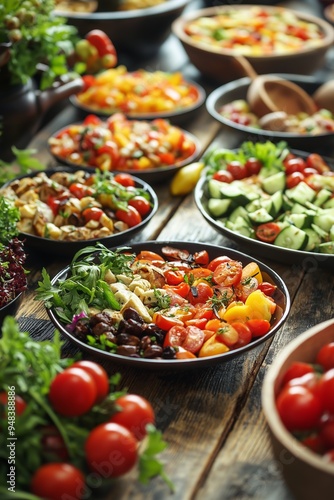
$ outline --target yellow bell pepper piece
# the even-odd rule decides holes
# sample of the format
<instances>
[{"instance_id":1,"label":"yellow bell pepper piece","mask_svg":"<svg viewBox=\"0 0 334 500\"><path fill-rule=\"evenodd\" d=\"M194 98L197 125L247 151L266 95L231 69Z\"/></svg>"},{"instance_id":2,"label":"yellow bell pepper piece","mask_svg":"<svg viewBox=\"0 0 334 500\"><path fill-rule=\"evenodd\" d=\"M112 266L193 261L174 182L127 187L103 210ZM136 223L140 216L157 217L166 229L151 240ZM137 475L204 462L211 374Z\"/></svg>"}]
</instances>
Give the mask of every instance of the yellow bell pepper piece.
<instances>
[{"instance_id":1,"label":"yellow bell pepper piece","mask_svg":"<svg viewBox=\"0 0 334 500\"><path fill-rule=\"evenodd\" d=\"M250 308L251 312L251 319L262 319L270 321L271 318L276 306L275 303L260 290L256 290L248 296L246 300L245 305Z\"/></svg>"},{"instance_id":2,"label":"yellow bell pepper piece","mask_svg":"<svg viewBox=\"0 0 334 500\"><path fill-rule=\"evenodd\" d=\"M244 323L249 319L251 319L251 314L252 312L251 307L245 304L241 304L243 305L234 305L233 307L229 307L226 311L223 317L224 321L225 321L229 323L240 322Z\"/></svg>"},{"instance_id":3,"label":"yellow bell pepper piece","mask_svg":"<svg viewBox=\"0 0 334 500\"><path fill-rule=\"evenodd\" d=\"M199 179L204 166L204 162L195 162L179 169L172 179L170 186L170 191L173 196L183 196L189 194L195 187Z\"/></svg>"},{"instance_id":4,"label":"yellow bell pepper piece","mask_svg":"<svg viewBox=\"0 0 334 500\"><path fill-rule=\"evenodd\" d=\"M263 279L262 274L258 265L254 262L251 262L245 266L242 271L242 281L246 280L247 278L254 277L257 279L258 283L262 283Z\"/></svg>"}]
</instances>

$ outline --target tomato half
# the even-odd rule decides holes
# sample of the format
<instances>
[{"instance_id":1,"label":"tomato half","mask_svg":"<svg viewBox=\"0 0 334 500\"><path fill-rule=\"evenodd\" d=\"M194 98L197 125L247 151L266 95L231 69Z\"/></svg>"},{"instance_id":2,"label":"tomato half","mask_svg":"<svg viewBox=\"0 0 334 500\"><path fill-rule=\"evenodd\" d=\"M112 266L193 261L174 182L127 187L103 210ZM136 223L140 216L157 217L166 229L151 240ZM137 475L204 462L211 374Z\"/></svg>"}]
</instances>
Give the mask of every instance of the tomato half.
<instances>
[{"instance_id":1,"label":"tomato half","mask_svg":"<svg viewBox=\"0 0 334 500\"><path fill-rule=\"evenodd\" d=\"M279 225L273 222L269 222L269 223L260 224L256 229L256 237L260 240L264 242L270 243L274 242L281 229Z\"/></svg>"},{"instance_id":2,"label":"tomato half","mask_svg":"<svg viewBox=\"0 0 334 500\"><path fill-rule=\"evenodd\" d=\"M187 296L188 301L193 305L200 304L205 304L208 300L212 298L214 293L212 288L208 283L204 282L199 282L196 286L188 287L190 288L189 292Z\"/></svg>"},{"instance_id":3,"label":"tomato half","mask_svg":"<svg viewBox=\"0 0 334 500\"><path fill-rule=\"evenodd\" d=\"M246 324L249 328L251 332L253 337L260 337L264 335L269 332L271 326L269 321L264 319L250 319L246 321Z\"/></svg>"},{"instance_id":4,"label":"tomato half","mask_svg":"<svg viewBox=\"0 0 334 500\"><path fill-rule=\"evenodd\" d=\"M85 444L85 450L86 458L89 468L105 479L110 478L118 477L123 475L133 468L138 458L137 445L138 442L133 433L123 426L113 422L107 422L96 427L89 434Z\"/></svg>"},{"instance_id":5,"label":"tomato half","mask_svg":"<svg viewBox=\"0 0 334 500\"><path fill-rule=\"evenodd\" d=\"M140 214L142 216L144 216L148 214L151 209L151 205L149 201L143 196L137 195L139 196L135 196L128 201L129 205L134 207Z\"/></svg>"},{"instance_id":6,"label":"tomato half","mask_svg":"<svg viewBox=\"0 0 334 500\"><path fill-rule=\"evenodd\" d=\"M137 209L130 205L129 204L126 210L120 209L116 210L115 215L117 219L125 223L130 227L134 227L142 222L142 218L140 214Z\"/></svg>"},{"instance_id":7,"label":"tomato half","mask_svg":"<svg viewBox=\"0 0 334 500\"><path fill-rule=\"evenodd\" d=\"M30 488L32 493L37 496L46 500L62 500L65 498L72 498L78 500L86 498L85 485L85 478L81 471L76 467L68 463L49 463L43 465L37 469L32 478Z\"/></svg>"},{"instance_id":8,"label":"tomato half","mask_svg":"<svg viewBox=\"0 0 334 500\"><path fill-rule=\"evenodd\" d=\"M49 399L54 409L61 415L71 417L79 416L89 411L95 402L97 397L97 392L96 385L92 376L83 369L78 367L69 367L55 377L51 383L49 391Z\"/></svg>"},{"instance_id":9,"label":"tomato half","mask_svg":"<svg viewBox=\"0 0 334 500\"><path fill-rule=\"evenodd\" d=\"M219 256L210 261L207 267L209 270L214 271L217 267L220 264L231 260L231 258L227 256Z\"/></svg>"},{"instance_id":10,"label":"tomato half","mask_svg":"<svg viewBox=\"0 0 334 500\"><path fill-rule=\"evenodd\" d=\"M135 182L133 178L130 174L122 173L118 173L120 174L115 174L114 179L115 181L125 187L129 187L130 186L134 187L135 186Z\"/></svg>"},{"instance_id":11,"label":"tomato half","mask_svg":"<svg viewBox=\"0 0 334 500\"><path fill-rule=\"evenodd\" d=\"M119 409L110 419L110 421L121 425L125 427L134 434L138 440L142 440L147 433L146 428L147 424L154 424L155 420L155 413L149 401L139 395L131 394L127 394L116 399L115 403Z\"/></svg>"},{"instance_id":12,"label":"tomato half","mask_svg":"<svg viewBox=\"0 0 334 500\"><path fill-rule=\"evenodd\" d=\"M233 260L229 260L218 265L215 269L213 274L213 278L214 282L220 285L226 286L230 286L238 284L240 282L242 274L242 263L238 261Z\"/></svg>"}]
</instances>

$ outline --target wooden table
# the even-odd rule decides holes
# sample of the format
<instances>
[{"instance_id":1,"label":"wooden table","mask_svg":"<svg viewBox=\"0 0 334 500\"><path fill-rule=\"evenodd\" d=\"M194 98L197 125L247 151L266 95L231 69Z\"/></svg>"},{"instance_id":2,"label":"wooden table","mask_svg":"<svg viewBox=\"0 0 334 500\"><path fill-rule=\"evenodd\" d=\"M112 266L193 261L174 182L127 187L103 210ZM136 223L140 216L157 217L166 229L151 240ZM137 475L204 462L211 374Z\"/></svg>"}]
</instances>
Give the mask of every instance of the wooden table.
<instances>
[{"instance_id":1,"label":"wooden table","mask_svg":"<svg viewBox=\"0 0 334 500\"><path fill-rule=\"evenodd\" d=\"M274 462L260 400L263 377L275 357L284 345L310 327L333 316L334 289L332 271L315 265L287 265L267 259L266 262L285 280L292 298L291 312L283 328L270 340L251 351L228 362L198 371L165 375L127 367L107 365L109 373L120 372L122 376L122 386L149 399L156 411L157 424L169 446L161 457L167 473L175 485L174 495L159 477L144 488L135 481L119 480L107 498L128 499L161 499L172 498L176 500L198 499L219 500L243 499L266 500L289 500L293 498L282 480L279 465ZM151 240L189 240L234 248L247 253L247 247L241 247L219 234L202 218L195 205L192 194L185 197L170 197L168 185L155 186L159 199L159 210L147 227L132 242ZM21 327L37 339L51 338L54 330L41 303L34 301L34 291L44 266L52 276L69 262L67 257L50 256L30 251L27 266L29 270L29 288L16 315ZM243 138L214 122L205 108L185 127L200 138L204 152L210 146L237 147ZM190 65L178 41L171 36L154 60L145 62L146 69L183 70L185 75L198 81L210 92L215 86L202 79L195 68ZM68 104L42 129L29 146L37 149L39 158L49 166L55 164L46 149L46 140L52 132L78 119L75 109ZM319 3L315 1L283 2L282 4L307 9L320 15ZM334 76L334 58L330 57L319 75ZM64 352L69 355L75 352L74 346L65 341ZM138 61L124 60L129 69L138 67Z\"/></svg>"}]
</instances>

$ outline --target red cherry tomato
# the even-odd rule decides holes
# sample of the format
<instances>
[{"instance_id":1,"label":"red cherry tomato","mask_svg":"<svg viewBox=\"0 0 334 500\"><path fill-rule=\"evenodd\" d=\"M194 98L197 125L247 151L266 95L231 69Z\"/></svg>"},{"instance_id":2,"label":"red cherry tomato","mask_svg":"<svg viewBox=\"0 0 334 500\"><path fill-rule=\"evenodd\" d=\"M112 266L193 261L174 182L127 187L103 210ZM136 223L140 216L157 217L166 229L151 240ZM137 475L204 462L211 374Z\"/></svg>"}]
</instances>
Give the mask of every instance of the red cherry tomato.
<instances>
[{"instance_id":1,"label":"red cherry tomato","mask_svg":"<svg viewBox=\"0 0 334 500\"><path fill-rule=\"evenodd\" d=\"M53 407L59 414L64 416L73 417L82 415L91 409L96 400L97 394L96 384L95 383L93 377L82 368L76 367L70 367L55 376L50 386L49 395L49 399Z\"/></svg>"},{"instance_id":2,"label":"red cherry tomato","mask_svg":"<svg viewBox=\"0 0 334 500\"><path fill-rule=\"evenodd\" d=\"M68 463L49 463L39 467L32 477L30 489L33 494L45 500L62 500L65 498L71 498L79 500L85 498L85 480L84 476L80 470L74 466Z\"/></svg>"},{"instance_id":3,"label":"red cherry tomato","mask_svg":"<svg viewBox=\"0 0 334 500\"><path fill-rule=\"evenodd\" d=\"M311 364L303 362L295 361L297 362L293 362L291 366L287 369L283 377L282 381L282 385L284 385L290 381L290 380L299 378L306 374L310 373L314 373L314 368Z\"/></svg>"},{"instance_id":4,"label":"red cherry tomato","mask_svg":"<svg viewBox=\"0 0 334 500\"><path fill-rule=\"evenodd\" d=\"M231 172L226 170L219 170L213 174L213 179L217 180L221 182L230 183L234 180L234 178Z\"/></svg>"},{"instance_id":5,"label":"red cherry tomato","mask_svg":"<svg viewBox=\"0 0 334 500\"><path fill-rule=\"evenodd\" d=\"M149 201L143 196L138 195L132 198L128 201L128 204L136 209L142 217L149 213L151 209L151 205Z\"/></svg>"},{"instance_id":6,"label":"red cherry tomato","mask_svg":"<svg viewBox=\"0 0 334 500\"><path fill-rule=\"evenodd\" d=\"M289 431L305 430L316 427L319 423L322 412L322 405L320 399L308 389L306 387L298 386L284 388L279 394L276 401L277 409L283 423Z\"/></svg>"},{"instance_id":7,"label":"red cherry tomato","mask_svg":"<svg viewBox=\"0 0 334 500\"><path fill-rule=\"evenodd\" d=\"M71 365L73 367L77 367L81 368L89 374L93 379L95 383L97 392L96 402L102 402L109 393L109 380L108 375L105 369L99 364L92 361L86 360L80 360Z\"/></svg>"},{"instance_id":8,"label":"red cherry tomato","mask_svg":"<svg viewBox=\"0 0 334 500\"><path fill-rule=\"evenodd\" d=\"M168 346L175 347L182 347L188 351L194 354L199 351L203 344L205 335L203 330L195 326L186 326L188 327L180 326L174 326L168 331L164 341L164 347Z\"/></svg>"},{"instance_id":9,"label":"red cherry tomato","mask_svg":"<svg viewBox=\"0 0 334 500\"><path fill-rule=\"evenodd\" d=\"M328 417L321 423L320 430L320 436L323 442L327 449L334 449L334 416L330 416L326 416Z\"/></svg>"},{"instance_id":10,"label":"red cherry tomato","mask_svg":"<svg viewBox=\"0 0 334 500\"><path fill-rule=\"evenodd\" d=\"M116 56L116 51L114 46L111 40L106 33L98 29L94 29L86 34L85 39L92 45L96 48L100 57L107 55L112 55Z\"/></svg>"},{"instance_id":11,"label":"red cherry tomato","mask_svg":"<svg viewBox=\"0 0 334 500\"><path fill-rule=\"evenodd\" d=\"M93 114L90 114L86 116L83 121L83 125L99 125L102 123L101 119L97 116Z\"/></svg>"},{"instance_id":12,"label":"red cherry tomato","mask_svg":"<svg viewBox=\"0 0 334 500\"><path fill-rule=\"evenodd\" d=\"M271 283L263 281L263 282L258 284L258 289L260 289L264 294L268 296L272 296L275 292L277 290L277 286Z\"/></svg>"},{"instance_id":13,"label":"red cherry tomato","mask_svg":"<svg viewBox=\"0 0 334 500\"><path fill-rule=\"evenodd\" d=\"M286 177L286 186L289 190L290 189L296 186L305 179L305 175L302 172L296 171Z\"/></svg>"},{"instance_id":14,"label":"red cherry tomato","mask_svg":"<svg viewBox=\"0 0 334 500\"><path fill-rule=\"evenodd\" d=\"M322 402L323 400L324 409L330 413L334 414L334 367L324 373L321 377L319 381L319 392L321 396Z\"/></svg>"},{"instance_id":15,"label":"red cherry tomato","mask_svg":"<svg viewBox=\"0 0 334 500\"><path fill-rule=\"evenodd\" d=\"M130 174L122 173L118 173L120 174L115 174L114 179L117 182L125 187L129 187L130 186L134 187L135 186L135 182L133 178Z\"/></svg>"},{"instance_id":16,"label":"red cherry tomato","mask_svg":"<svg viewBox=\"0 0 334 500\"><path fill-rule=\"evenodd\" d=\"M204 282L200 282L195 286L190 287L190 290L187 296L187 298L191 304L195 305L198 304L205 304L208 300L212 298L213 294L214 293L212 288L208 283Z\"/></svg>"},{"instance_id":17,"label":"red cherry tomato","mask_svg":"<svg viewBox=\"0 0 334 500\"><path fill-rule=\"evenodd\" d=\"M326 371L330 370L330 369L334 368L334 342L330 342L322 347L318 352L316 358L316 363L322 366L322 368Z\"/></svg>"},{"instance_id":18,"label":"red cherry tomato","mask_svg":"<svg viewBox=\"0 0 334 500\"><path fill-rule=\"evenodd\" d=\"M251 158L248 158L245 164L248 176L254 175L258 175L263 165L262 165L261 161L254 157L249 157Z\"/></svg>"},{"instance_id":19,"label":"red cherry tomato","mask_svg":"<svg viewBox=\"0 0 334 500\"><path fill-rule=\"evenodd\" d=\"M91 188L80 183L74 183L70 185L69 189L70 191L73 196L79 199L82 199L83 197L90 196L93 192Z\"/></svg>"},{"instance_id":20,"label":"red cherry tomato","mask_svg":"<svg viewBox=\"0 0 334 500\"><path fill-rule=\"evenodd\" d=\"M247 175L247 170L245 165L240 162L236 160L234 160L227 164L226 168L228 172L230 172L235 180L239 180L243 179L248 176Z\"/></svg>"},{"instance_id":21,"label":"red cherry tomato","mask_svg":"<svg viewBox=\"0 0 334 500\"><path fill-rule=\"evenodd\" d=\"M316 169L318 173L322 173L327 171L330 170L328 165L325 161L320 155L316 153L312 153L307 157L306 162L307 167L310 167Z\"/></svg>"},{"instance_id":22,"label":"red cherry tomato","mask_svg":"<svg viewBox=\"0 0 334 500\"><path fill-rule=\"evenodd\" d=\"M271 326L269 321L262 319L249 319L246 323L246 324L249 328L252 334L252 337L260 337L266 334L270 330L270 326Z\"/></svg>"},{"instance_id":23,"label":"red cherry tomato","mask_svg":"<svg viewBox=\"0 0 334 500\"><path fill-rule=\"evenodd\" d=\"M233 260L229 260L218 265L215 269L213 274L213 278L214 282L220 285L225 286L229 286L236 285L240 282L242 275L242 266L241 262Z\"/></svg>"},{"instance_id":24,"label":"red cherry tomato","mask_svg":"<svg viewBox=\"0 0 334 500\"><path fill-rule=\"evenodd\" d=\"M104 213L103 210L97 207L87 207L82 213L82 215L86 223L93 220L95 221L99 221Z\"/></svg>"},{"instance_id":25,"label":"red cherry tomato","mask_svg":"<svg viewBox=\"0 0 334 500\"><path fill-rule=\"evenodd\" d=\"M43 457L47 462L56 461L67 461L69 458L69 454L62 436L57 428L52 425L42 427L41 432L41 437L42 453Z\"/></svg>"},{"instance_id":26,"label":"red cherry tomato","mask_svg":"<svg viewBox=\"0 0 334 500\"><path fill-rule=\"evenodd\" d=\"M209 262L209 255L207 251L205 250L201 250L203 251L195 252L193 256L194 258L194 262L198 265L202 266L206 266Z\"/></svg>"},{"instance_id":27,"label":"red cherry tomato","mask_svg":"<svg viewBox=\"0 0 334 500\"><path fill-rule=\"evenodd\" d=\"M149 401L139 395L131 394L127 394L116 399L115 403L119 409L110 419L110 422L113 422L123 426L133 433L138 441L142 440L147 433L146 428L147 424L154 424L155 420L155 413Z\"/></svg>"},{"instance_id":28,"label":"red cherry tomato","mask_svg":"<svg viewBox=\"0 0 334 500\"><path fill-rule=\"evenodd\" d=\"M239 322L235 322L230 325L237 331L238 335L238 339L234 346L234 348L239 348L244 346L250 343L252 339L252 334L250 328L244 323Z\"/></svg>"},{"instance_id":29,"label":"red cherry tomato","mask_svg":"<svg viewBox=\"0 0 334 500\"><path fill-rule=\"evenodd\" d=\"M157 326L163 330L167 331L171 329L172 327L177 326L183 327L183 322L179 319L175 317L171 316L168 316L164 314L158 312L153 315L153 321Z\"/></svg>"},{"instance_id":30,"label":"red cherry tomato","mask_svg":"<svg viewBox=\"0 0 334 500\"><path fill-rule=\"evenodd\" d=\"M132 469L136 462L138 457L137 447L138 442L133 433L123 426L113 422L107 422L96 427L89 434L85 444L85 450L86 458L89 468L105 479L110 478L118 477L123 475Z\"/></svg>"},{"instance_id":31,"label":"red cherry tomato","mask_svg":"<svg viewBox=\"0 0 334 500\"><path fill-rule=\"evenodd\" d=\"M12 397L15 405L15 413L18 417L19 416L24 412L27 406L27 405L23 398L20 396L16 394L12 396L9 393L9 396L10 402ZM8 403L8 393L4 391L0 393L0 406L3 405L5 411L4 411L6 414ZM3 412L1 410L0 414L1 416Z\"/></svg>"},{"instance_id":32,"label":"red cherry tomato","mask_svg":"<svg viewBox=\"0 0 334 500\"><path fill-rule=\"evenodd\" d=\"M227 256L219 256L210 261L207 267L210 271L214 271L219 264L224 263L231 260L231 258Z\"/></svg>"},{"instance_id":33,"label":"red cherry tomato","mask_svg":"<svg viewBox=\"0 0 334 500\"><path fill-rule=\"evenodd\" d=\"M258 239L267 243L271 243L274 242L281 229L279 225L273 222L267 222L269 223L260 224L256 229L256 236Z\"/></svg>"},{"instance_id":34,"label":"red cherry tomato","mask_svg":"<svg viewBox=\"0 0 334 500\"><path fill-rule=\"evenodd\" d=\"M286 160L283 162L285 167L286 175L289 175L295 172L303 172L306 166L306 162L300 157L295 157L297 158L293 158Z\"/></svg>"},{"instance_id":35,"label":"red cherry tomato","mask_svg":"<svg viewBox=\"0 0 334 500\"><path fill-rule=\"evenodd\" d=\"M140 214L137 209L130 205L129 204L126 210L120 209L116 210L115 215L117 219L125 223L130 227L134 227L141 223L142 222L142 218Z\"/></svg>"},{"instance_id":36,"label":"red cherry tomato","mask_svg":"<svg viewBox=\"0 0 334 500\"><path fill-rule=\"evenodd\" d=\"M179 284L183 282L184 280L184 272L183 272L176 270L171 270L169 269L164 272L164 274L165 278L168 285L174 286Z\"/></svg>"}]
</instances>

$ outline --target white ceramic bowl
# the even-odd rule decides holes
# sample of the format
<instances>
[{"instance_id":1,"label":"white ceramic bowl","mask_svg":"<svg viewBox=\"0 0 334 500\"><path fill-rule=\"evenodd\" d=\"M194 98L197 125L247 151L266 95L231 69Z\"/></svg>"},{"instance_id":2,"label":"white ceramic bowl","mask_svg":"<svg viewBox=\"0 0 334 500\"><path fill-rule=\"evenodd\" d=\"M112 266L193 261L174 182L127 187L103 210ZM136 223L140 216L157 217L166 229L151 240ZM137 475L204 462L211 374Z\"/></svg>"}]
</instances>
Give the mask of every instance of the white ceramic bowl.
<instances>
[{"instance_id":1,"label":"white ceramic bowl","mask_svg":"<svg viewBox=\"0 0 334 500\"><path fill-rule=\"evenodd\" d=\"M309 362L314 362L317 351L325 344L334 340L334 318L314 326L290 342L279 354L269 369L264 380L262 392L262 404L265 417L269 427L274 456L289 488L297 500L313 500L317 498L323 500L332 500L334 489L334 464L326 462L323 458L302 445L284 426L279 416L276 408L275 399L279 391L283 375L292 363L296 361Z\"/></svg>"}]
</instances>

